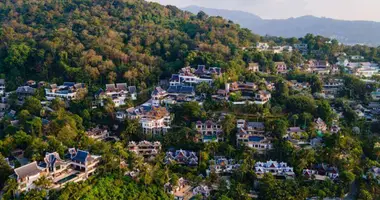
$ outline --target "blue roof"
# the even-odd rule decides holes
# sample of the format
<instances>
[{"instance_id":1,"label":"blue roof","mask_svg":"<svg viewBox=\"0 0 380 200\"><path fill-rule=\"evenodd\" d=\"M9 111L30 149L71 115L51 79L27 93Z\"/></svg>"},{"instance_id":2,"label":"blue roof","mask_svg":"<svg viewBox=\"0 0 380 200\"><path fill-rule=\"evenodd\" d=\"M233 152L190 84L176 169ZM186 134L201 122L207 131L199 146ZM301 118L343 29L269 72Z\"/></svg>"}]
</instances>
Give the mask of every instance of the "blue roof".
<instances>
[{"instance_id":1,"label":"blue roof","mask_svg":"<svg viewBox=\"0 0 380 200\"><path fill-rule=\"evenodd\" d=\"M179 75L177 74L172 74L172 76L170 80L173 81L179 81Z\"/></svg>"},{"instance_id":2,"label":"blue roof","mask_svg":"<svg viewBox=\"0 0 380 200\"><path fill-rule=\"evenodd\" d=\"M78 161L82 163L85 163L87 158L89 154L89 152L80 150L79 149L76 155L74 155L76 156L71 159L74 161Z\"/></svg>"}]
</instances>

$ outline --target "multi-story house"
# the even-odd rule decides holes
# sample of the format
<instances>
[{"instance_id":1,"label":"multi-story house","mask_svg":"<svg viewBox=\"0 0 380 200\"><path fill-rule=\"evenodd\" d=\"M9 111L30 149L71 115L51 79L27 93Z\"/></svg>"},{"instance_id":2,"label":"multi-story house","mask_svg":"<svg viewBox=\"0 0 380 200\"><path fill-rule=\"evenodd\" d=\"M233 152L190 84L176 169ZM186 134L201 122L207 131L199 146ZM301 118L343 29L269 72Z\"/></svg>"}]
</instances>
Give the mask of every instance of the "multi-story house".
<instances>
[{"instance_id":1,"label":"multi-story house","mask_svg":"<svg viewBox=\"0 0 380 200\"><path fill-rule=\"evenodd\" d=\"M3 96L5 93L5 79L0 79L0 96Z\"/></svg>"},{"instance_id":2,"label":"multi-story house","mask_svg":"<svg viewBox=\"0 0 380 200\"><path fill-rule=\"evenodd\" d=\"M58 98L66 100L75 100L77 97L78 90L85 89L85 85L82 83L65 82L64 84L59 86L56 84L51 84L49 88L45 88L46 98L46 99L50 101L56 99L54 98Z\"/></svg>"},{"instance_id":3,"label":"multi-story house","mask_svg":"<svg viewBox=\"0 0 380 200\"><path fill-rule=\"evenodd\" d=\"M248 66L248 71L253 72L259 72L260 71L259 67L259 63L249 63Z\"/></svg>"},{"instance_id":4,"label":"multi-story house","mask_svg":"<svg viewBox=\"0 0 380 200\"><path fill-rule=\"evenodd\" d=\"M156 87L153 91L151 95L152 102L152 106L153 106L157 107L161 105L163 99L168 96L168 95L167 91L166 91L160 87Z\"/></svg>"},{"instance_id":5,"label":"multi-story house","mask_svg":"<svg viewBox=\"0 0 380 200\"><path fill-rule=\"evenodd\" d=\"M245 145L251 148L257 149L259 153L262 153L268 150L272 149L271 139L266 137L265 134L265 126L263 122L247 122L244 120L237 120L237 127L238 131L236 136L237 140L237 145Z\"/></svg>"},{"instance_id":6,"label":"multi-story house","mask_svg":"<svg viewBox=\"0 0 380 200\"><path fill-rule=\"evenodd\" d=\"M36 161L33 162L25 165L15 169L14 170L15 173L14 176L18 184L18 191L21 192L29 191L32 189L36 188L34 182L44 175L45 173L46 175L46 169L39 166L38 166Z\"/></svg>"},{"instance_id":7,"label":"multi-story house","mask_svg":"<svg viewBox=\"0 0 380 200\"><path fill-rule=\"evenodd\" d=\"M195 152L183 150L181 149L182 150L170 151L166 152L166 157L165 155L164 162L165 164L174 163L185 165L198 165L198 158Z\"/></svg>"},{"instance_id":8,"label":"multi-story house","mask_svg":"<svg viewBox=\"0 0 380 200\"><path fill-rule=\"evenodd\" d=\"M204 66L200 65L197 70L194 69L190 67L186 67L181 70L179 74L173 74L170 80L170 86L187 85L195 85L204 82L210 84L213 82L212 76L220 76L221 74L221 70L222 69L213 67L208 70L206 70Z\"/></svg>"},{"instance_id":9,"label":"multi-story house","mask_svg":"<svg viewBox=\"0 0 380 200\"><path fill-rule=\"evenodd\" d=\"M268 102L271 98L271 93L267 91L263 90L258 91L255 95L255 104L264 104Z\"/></svg>"},{"instance_id":10,"label":"multi-story house","mask_svg":"<svg viewBox=\"0 0 380 200\"><path fill-rule=\"evenodd\" d=\"M19 101L23 101L26 98L34 95L36 90L36 89L29 86L21 86L17 88L16 93Z\"/></svg>"},{"instance_id":11,"label":"multi-story house","mask_svg":"<svg viewBox=\"0 0 380 200\"><path fill-rule=\"evenodd\" d=\"M375 90L377 91L371 92L371 96L373 100L379 101L380 99L380 89Z\"/></svg>"},{"instance_id":12,"label":"multi-story house","mask_svg":"<svg viewBox=\"0 0 380 200\"><path fill-rule=\"evenodd\" d=\"M277 161L273 161L271 160L264 163L265 162L257 162L255 165L255 171L256 175L260 178L262 178L265 173L270 173L275 176L280 176L288 178L294 178L295 174L293 170L293 167L290 167L287 165L288 164L283 162L279 163Z\"/></svg>"},{"instance_id":13,"label":"multi-story house","mask_svg":"<svg viewBox=\"0 0 380 200\"><path fill-rule=\"evenodd\" d=\"M327 130L327 126L325 122L320 118L318 118L314 120L315 125L315 129L322 132L326 132Z\"/></svg>"},{"instance_id":14,"label":"multi-story house","mask_svg":"<svg viewBox=\"0 0 380 200\"><path fill-rule=\"evenodd\" d=\"M200 185L194 188L193 189L193 193L194 197L195 195L199 195L203 197L205 199L207 199L210 195L211 189L206 185Z\"/></svg>"},{"instance_id":15,"label":"multi-story house","mask_svg":"<svg viewBox=\"0 0 380 200\"><path fill-rule=\"evenodd\" d=\"M275 67L277 71L277 73L282 74L286 74L288 72L287 65L286 66L285 62L275 62Z\"/></svg>"},{"instance_id":16,"label":"multi-story house","mask_svg":"<svg viewBox=\"0 0 380 200\"><path fill-rule=\"evenodd\" d=\"M70 182L77 182L85 180L90 176L93 175L100 161L101 156L90 155L88 151L77 150L73 148L69 150L68 159L66 160L61 159L57 152L50 153L46 153L43 164L38 166L36 161L20 167L13 170L15 173L13 177L15 178L18 184L18 192L30 191L32 189L36 188L35 181L44 176L48 179L52 181L50 188L61 188L66 184Z\"/></svg>"},{"instance_id":17,"label":"multi-story house","mask_svg":"<svg viewBox=\"0 0 380 200\"><path fill-rule=\"evenodd\" d=\"M338 93L344 86L344 81L341 79L332 79L334 80L330 80L324 83L323 88L323 93L326 95L330 95L334 96L338 94Z\"/></svg>"},{"instance_id":18,"label":"multi-story house","mask_svg":"<svg viewBox=\"0 0 380 200\"><path fill-rule=\"evenodd\" d=\"M84 174L85 179L94 174L97 168L101 158L100 156L92 155L87 151L79 150L74 149L76 148L69 148L69 153L71 161L71 167L75 170L79 171L79 172Z\"/></svg>"},{"instance_id":19,"label":"multi-story house","mask_svg":"<svg viewBox=\"0 0 380 200\"><path fill-rule=\"evenodd\" d=\"M100 99L108 98L112 99L113 103L114 103L115 107L119 107L124 105L126 104L126 100L128 96L128 88L126 83L118 83L114 84L107 84L106 86L106 90L99 95Z\"/></svg>"},{"instance_id":20,"label":"multi-story house","mask_svg":"<svg viewBox=\"0 0 380 200\"><path fill-rule=\"evenodd\" d=\"M102 128L96 127L91 129L86 132L87 136L93 139L100 141L105 139L109 137L109 133L108 129L104 128Z\"/></svg>"},{"instance_id":21,"label":"multi-story house","mask_svg":"<svg viewBox=\"0 0 380 200\"><path fill-rule=\"evenodd\" d=\"M294 48L298 50L302 55L303 53L303 55L308 53L308 45L306 44L294 44Z\"/></svg>"},{"instance_id":22,"label":"multi-story house","mask_svg":"<svg viewBox=\"0 0 380 200\"><path fill-rule=\"evenodd\" d=\"M364 57L359 55L354 55L350 57L351 60L355 60L356 61L360 60L364 60Z\"/></svg>"},{"instance_id":23,"label":"multi-story house","mask_svg":"<svg viewBox=\"0 0 380 200\"><path fill-rule=\"evenodd\" d=\"M153 142L145 141L141 141L138 143L131 141L130 143L129 141L128 147L129 151L133 152L144 157L144 158L151 159L158 155L161 150L161 144L159 141Z\"/></svg>"},{"instance_id":24,"label":"multi-story house","mask_svg":"<svg viewBox=\"0 0 380 200\"><path fill-rule=\"evenodd\" d=\"M218 122L214 122L211 120L207 120L207 121L203 123L204 122L198 121L196 124L196 131L197 129L199 136L200 134L199 141L204 142L220 142L224 140L223 135L223 130L222 125Z\"/></svg>"},{"instance_id":25,"label":"multi-story house","mask_svg":"<svg viewBox=\"0 0 380 200\"><path fill-rule=\"evenodd\" d=\"M327 178L334 181L338 179L339 177L339 172L337 168L326 164L317 164L308 169L304 169L302 172L303 176L304 176L309 179L314 178L317 180L321 180L323 181L327 179Z\"/></svg>"},{"instance_id":26,"label":"multi-story house","mask_svg":"<svg viewBox=\"0 0 380 200\"><path fill-rule=\"evenodd\" d=\"M220 157L215 157L215 159L209 161L209 165L210 164L208 171L207 169L207 174L209 174L212 172L217 173L215 174L226 173L232 173L236 170L240 168L241 165L236 161L233 159L228 159L222 156Z\"/></svg>"},{"instance_id":27,"label":"multi-story house","mask_svg":"<svg viewBox=\"0 0 380 200\"><path fill-rule=\"evenodd\" d=\"M248 92L252 92L257 90L257 85L255 83L251 82L234 82L228 85L229 92L230 91L234 92L237 91Z\"/></svg>"},{"instance_id":28,"label":"multi-story house","mask_svg":"<svg viewBox=\"0 0 380 200\"><path fill-rule=\"evenodd\" d=\"M171 119L171 118L170 114L165 107L152 107L151 110L143 114L140 119L140 123L143 129L143 132L146 133L156 134L165 133L170 129Z\"/></svg>"},{"instance_id":29,"label":"multi-story house","mask_svg":"<svg viewBox=\"0 0 380 200\"><path fill-rule=\"evenodd\" d=\"M180 177L175 185L174 185L169 182L164 185L164 188L166 192L172 195L173 195L175 200L184 200L191 199L192 195L193 196L191 192L192 187L190 185L188 181L181 177L181 179Z\"/></svg>"},{"instance_id":30,"label":"multi-story house","mask_svg":"<svg viewBox=\"0 0 380 200\"><path fill-rule=\"evenodd\" d=\"M188 86L179 85L175 86L171 86L167 89L168 95L169 96L173 98L178 101L191 101L195 96L195 88L192 86Z\"/></svg>"},{"instance_id":31,"label":"multi-story house","mask_svg":"<svg viewBox=\"0 0 380 200\"><path fill-rule=\"evenodd\" d=\"M264 43L258 42L256 45L256 49L260 51L264 51L269 50L270 47L268 43Z\"/></svg>"}]
</instances>

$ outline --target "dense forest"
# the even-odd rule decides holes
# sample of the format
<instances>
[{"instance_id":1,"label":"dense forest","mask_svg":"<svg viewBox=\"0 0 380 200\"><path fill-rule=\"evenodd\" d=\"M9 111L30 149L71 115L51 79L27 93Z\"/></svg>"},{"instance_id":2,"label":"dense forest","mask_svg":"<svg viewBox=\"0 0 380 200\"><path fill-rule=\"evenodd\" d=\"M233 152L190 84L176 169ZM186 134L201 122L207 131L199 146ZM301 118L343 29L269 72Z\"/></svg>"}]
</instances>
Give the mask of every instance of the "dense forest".
<instances>
[{"instance_id":1,"label":"dense forest","mask_svg":"<svg viewBox=\"0 0 380 200\"><path fill-rule=\"evenodd\" d=\"M203 85L197 86L197 93L207 93L207 99L202 107L193 102L173 106L174 122L178 128L159 138L165 148L182 148L197 151L203 159L196 168L163 164L163 153L151 163L143 163L142 159L127 151L126 147L129 141L149 139L141 130L137 120L127 120L118 124L118 135L122 140L115 143L93 141L84 134L86 130L97 125L115 126L115 106L108 102L101 108L91 109L91 98L71 101L69 106L58 99L51 101L50 110L40 104L45 100L42 88L38 89L34 97L27 98L23 105L11 105L17 112L18 125L13 126L11 117L4 117L0 124L0 186L3 190L3 199L14 199L16 187L14 180L8 178L13 172L4 160L13 150L20 149L25 150L25 157L31 161L42 160L46 152L56 152L63 155L67 149L74 146L102 156L102 164L97 175L84 182L69 184L60 191L44 191L44 183L38 183L41 187L18 197L27 199L173 199L163 188L164 183L186 177L196 185L202 182L220 187L218 191L212 194L212 199L250 199L248 194L257 180L253 167L256 160L275 159L287 162L296 168L297 176L305 166L323 162L333 164L341 169L341 180L336 184L331 181L315 182L304 181L301 176L295 180L277 180L271 175L265 176L256 188L260 199L303 199L313 196L320 198L329 197L343 197L355 186L360 199L376 199L380 193L379 187L375 179L360 179L369 168L378 165L379 149L374 147L379 137L370 133L378 133L379 123L370 125L363 120L358 120L354 112L348 105L347 98L368 102L369 95L374 89L352 76L342 76L346 87L340 98L334 100L347 117L341 122L345 127L340 135L327 135L324 148L315 149L297 149L283 139L289 124L297 124L312 127L314 118L320 117L331 125L333 114L330 101L315 99L310 95L290 90L284 79L311 83L311 93L322 92L322 80L317 76L298 72L296 68L313 58L336 62L335 54L341 52L353 55L363 55L367 61L380 62L380 48L361 46L344 46L333 40L309 34L302 38L287 38L259 36L231 21L218 17L210 17L202 11L196 15L182 11L173 6L165 6L140 0L5 0L0 2L0 78L6 78L6 91L13 91L30 79L58 84L69 81L86 83L89 90L89 97L108 83L125 82L129 85L136 85L140 91L153 88L162 79L166 79L183 67L201 64L223 68L224 75L217 79L213 88ZM199 144L193 141L195 121L209 119L224 108L241 113L250 114L265 121L268 131L275 133L274 151L263 157L247 147L234 147L234 139L236 116L227 115L223 122L225 137L229 139L224 143ZM228 104L214 102L210 97L212 92L223 87L226 81L251 81L266 89L267 80L276 85L271 102L264 106L246 105L239 110ZM228 185L214 174L205 178L200 174L205 174L209 159L217 153L227 155L242 160L242 168L232 175ZM272 45L308 44L308 55L302 55L298 52L277 54L246 49L255 46L257 42L267 42ZM285 76L277 75L274 62L284 61L293 72ZM256 61L268 74L247 73L247 65ZM127 170L140 169L140 175L133 179L124 175ZM363 135L354 135L353 127L362 129ZM126 161L130 169L121 169L120 161ZM315 135L315 130L307 128L309 135ZM44 125L42 119L47 119L49 123Z\"/></svg>"}]
</instances>

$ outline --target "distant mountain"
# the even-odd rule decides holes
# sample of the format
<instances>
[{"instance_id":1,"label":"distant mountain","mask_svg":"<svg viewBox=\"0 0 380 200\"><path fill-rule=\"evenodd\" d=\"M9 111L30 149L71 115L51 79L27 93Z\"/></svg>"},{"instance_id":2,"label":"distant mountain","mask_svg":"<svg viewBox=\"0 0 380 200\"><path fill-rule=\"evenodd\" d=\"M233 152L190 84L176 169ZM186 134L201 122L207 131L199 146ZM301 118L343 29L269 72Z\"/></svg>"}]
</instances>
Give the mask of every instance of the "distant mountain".
<instances>
[{"instance_id":1,"label":"distant mountain","mask_svg":"<svg viewBox=\"0 0 380 200\"><path fill-rule=\"evenodd\" d=\"M182 9L194 13L198 13L199 11L203 11L209 15L214 16L221 16L241 25L243 27L251 29L255 33L262 35L266 35L288 37L302 37L309 33L310 33L336 39L345 44L365 44L375 46L380 45L380 22L362 21L353 21L339 20L328 18L320 18L312 16L304 16L296 18L267 20L261 18L258 16L248 12L207 8L195 6L190 6Z\"/></svg>"}]
</instances>

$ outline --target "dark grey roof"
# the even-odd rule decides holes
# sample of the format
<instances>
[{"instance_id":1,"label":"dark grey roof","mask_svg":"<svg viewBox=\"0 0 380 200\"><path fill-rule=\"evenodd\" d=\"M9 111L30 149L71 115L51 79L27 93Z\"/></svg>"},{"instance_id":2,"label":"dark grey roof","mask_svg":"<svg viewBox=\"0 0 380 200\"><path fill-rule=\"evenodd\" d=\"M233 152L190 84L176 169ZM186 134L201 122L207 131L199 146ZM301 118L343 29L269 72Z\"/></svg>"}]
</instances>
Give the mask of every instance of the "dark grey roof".
<instances>
[{"instance_id":1,"label":"dark grey roof","mask_svg":"<svg viewBox=\"0 0 380 200\"><path fill-rule=\"evenodd\" d=\"M194 87L192 86L170 86L168 89L168 93L172 93L187 94L191 94L195 92Z\"/></svg>"},{"instance_id":2,"label":"dark grey roof","mask_svg":"<svg viewBox=\"0 0 380 200\"><path fill-rule=\"evenodd\" d=\"M33 94L35 93L35 89L31 87L27 86L21 86L17 88L16 93L27 94Z\"/></svg>"},{"instance_id":3,"label":"dark grey roof","mask_svg":"<svg viewBox=\"0 0 380 200\"><path fill-rule=\"evenodd\" d=\"M172 76L170 80L171 81L179 81L179 75L177 74L172 74Z\"/></svg>"},{"instance_id":4,"label":"dark grey roof","mask_svg":"<svg viewBox=\"0 0 380 200\"><path fill-rule=\"evenodd\" d=\"M77 161L82 163L86 163L88 155L89 155L89 152L80 150L79 149L77 153L72 159L73 161Z\"/></svg>"},{"instance_id":5,"label":"dark grey roof","mask_svg":"<svg viewBox=\"0 0 380 200\"><path fill-rule=\"evenodd\" d=\"M0 85L4 85L5 83L5 79L0 79Z\"/></svg>"},{"instance_id":6,"label":"dark grey roof","mask_svg":"<svg viewBox=\"0 0 380 200\"><path fill-rule=\"evenodd\" d=\"M131 94L134 93L136 93L137 89L136 86L129 86L128 89Z\"/></svg>"}]
</instances>

